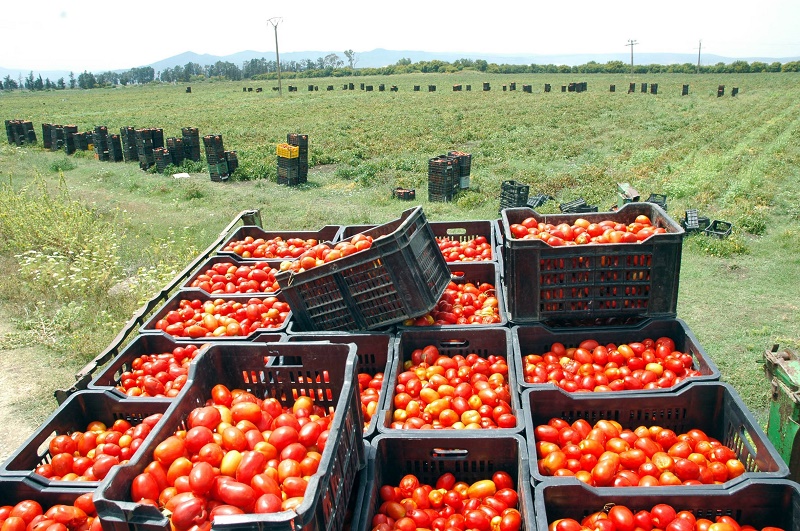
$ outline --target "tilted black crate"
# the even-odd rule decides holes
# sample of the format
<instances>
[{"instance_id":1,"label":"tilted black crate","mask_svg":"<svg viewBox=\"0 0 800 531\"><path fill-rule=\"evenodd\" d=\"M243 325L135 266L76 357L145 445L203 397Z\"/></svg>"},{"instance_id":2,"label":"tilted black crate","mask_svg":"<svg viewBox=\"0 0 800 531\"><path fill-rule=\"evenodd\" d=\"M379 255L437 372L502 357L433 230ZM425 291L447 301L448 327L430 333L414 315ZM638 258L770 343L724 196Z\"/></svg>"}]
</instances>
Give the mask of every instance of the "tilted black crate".
<instances>
[{"instance_id":1,"label":"tilted black crate","mask_svg":"<svg viewBox=\"0 0 800 531\"><path fill-rule=\"evenodd\" d=\"M276 277L298 323L304 330L372 330L425 314L436 304L450 279L449 271L421 207L404 211L400 218L366 231L374 240L370 248L300 273L282 272Z\"/></svg>"}]
</instances>

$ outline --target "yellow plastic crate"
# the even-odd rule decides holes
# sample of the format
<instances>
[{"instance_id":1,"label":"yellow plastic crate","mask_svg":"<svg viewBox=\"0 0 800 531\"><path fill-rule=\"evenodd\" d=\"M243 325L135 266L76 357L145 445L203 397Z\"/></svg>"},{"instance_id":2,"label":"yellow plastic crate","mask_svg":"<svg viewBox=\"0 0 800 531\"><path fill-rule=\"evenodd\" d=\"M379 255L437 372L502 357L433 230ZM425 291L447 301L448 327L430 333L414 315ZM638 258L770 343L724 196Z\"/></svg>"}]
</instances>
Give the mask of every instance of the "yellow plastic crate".
<instances>
[{"instance_id":1,"label":"yellow plastic crate","mask_svg":"<svg viewBox=\"0 0 800 531\"><path fill-rule=\"evenodd\" d=\"M288 158L299 158L299 147L290 145L286 143L282 143L277 145L277 155L281 157Z\"/></svg>"}]
</instances>

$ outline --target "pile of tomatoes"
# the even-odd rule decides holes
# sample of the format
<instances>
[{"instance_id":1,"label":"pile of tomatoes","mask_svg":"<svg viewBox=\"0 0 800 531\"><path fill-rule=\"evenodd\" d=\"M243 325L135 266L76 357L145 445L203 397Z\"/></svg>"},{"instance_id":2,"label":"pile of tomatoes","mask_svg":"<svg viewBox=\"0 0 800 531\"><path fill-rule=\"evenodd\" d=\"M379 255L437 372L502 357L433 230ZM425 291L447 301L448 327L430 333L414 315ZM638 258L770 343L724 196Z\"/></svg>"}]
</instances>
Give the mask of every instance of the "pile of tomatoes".
<instances>
[{"instance_id":1,"label":"pile of tomatoes","mask_svg":"<svg viewBox=\"0 0 800 531\"><path fill-rule=\"evenodd\" d=\"M518 509L519 497L511 476L503 471L497 471L488 479L483 479L470 483L460 481L451 473L446 473L439 477L433 486L423 483L414 475L405 475L397 486L383 485L379 490L381 503L371 522L371 531L413 531L417 529L450 530L474 529L480 531L518 531L522 526L522 516Z\"/></svg>"},{"instance_id":2,"label":"pile of tomatoes","mask_svg":"<svg viewBox=\"0 0 800 531\"><path fill-rule=\"evenodd\" d=\"M228 252L232 252L244 258L253 259L293 259L297 258L305 251L315 246L320 242L316 239L310 238L309 239L293 238L284 239L279 236L266 240L262 238L254 238L251 236L247 236L241 240L234 240L225 245L222 250Z\"/></svg>"},{"instance_id":3,"label":"pile of tomatoes","mask_svg":"<svg viewBox=\"0 0 800 531\"><path fill-rule=\"evenodd\" d=\"M281 271L291 271L295 273L299 273L352 254L369 249L372 246L373 240L372 236L361 234L357 234L345 242L340 242L331 247L325 243L321 243L313 246L301 253L296 259L282 262L280 266Z\"/></svg>"},{"instance_id":4,"label":"pile of tomatoes","mask_svg":"<svg viewBox=\"0 0 800 531\"><path fill-rule=\"evenodd\" d=\"M600 420L593 426L581 418L571 424L560 418L553 418L546 424L536 426L534 434L539 472L545 476L573 476L591 486L603 487L696 485L722 483L742 475L746 469L733 450L699 429L693 429L681 434L659 426L639 426L635 430L625 429L616 421Z\"/></svg>"},{"instance_id":5,"label":"pile of tomatoes","mask_svg":"<svg viewBox=\"0 0 800 531\"><path fill-rule=\"evenodd\" d=\"M134 502L156 506L171 513L170 524L177 531L189 530L208 531L215 516L254 513L263 514L295 509L303 502L310 477L317 472L328 437L332 417L305 395L298 398L291 407L285 407L275 398L260 399L245 390L232 390L221 384L212 387L211 397L205 404L191 411L186 419L186 429L181 429L158 443L153 452L153 460L132 480L131 497Z\"/></svg>"},{"instance_id":6,"label":"pile of tomatoes","mask_svg":"<svg viewBox=\"0 0 800 531\"><path fill-rule=\"evenodd\" d=\"M699 376L701 372L693 368L692 354L676 351L674 340L668 337L661 337L655 340L648 338L640 342L600 345L596 340L585 340L576 348L565 348L563 344L557 342L552 344L549 351L543 354L530 354L522 357L524 381L530 384L552 383L569 392L584 391L605 392L612 391L662 389L671 387L687 378Z\"/></svg>"},{"instance_id":7,"label":"pile of tomatoes","mask_svg":"<svg viewBox=\"0 0 800 531\"><path fill-rule=\"evenodd\" d=\"M364 424L364 430L366 430L372 418L376 414L379 404L380 392L384 379L384 375L381 371L372 376L367 373L360 373L357 375L359 388L361 407Z\"/></svg>"},{"instance_id":8,"label":"pile of tomatoes","mask_svg":"<svg viewBox=\"0 0 800 531\"><path fill-rule=\"evenodd\" d=\"M22 500L14 505L0 506L0 530L9 531L102 531L100 520L97 515L93 500L93 493L89 492L81 495L76 498L72 505L64 504L56 504L45 509L38 501L31 499Z\"/></svg>"},{"instance_id":9,"label":"pile of tomatoes","mask_svg":"<svg viewBox=\"0 0 800 531\"><path fill-rule=\"evenodd\" d=\"M210 294L255 293L276 293L280 288L274 276L279 271L266 262L259 262L251 264L236 265L232 262L218 262L199 275L190 283L190 287L201 289Z\"/></svg>"},{"instance_id":10,"label":"pile of tomatoes","mask_svg":"<svg viewBox=\"0 0 800 531\"><path fill-rule=\"evenodd\" d=\"M129 370L123 371L119 378L116 388L129 396L154 397L175 397L185 384L187 380L189 365L200 350L196 345L178 346L170 352L147 354L137 357L131 362Z\"/></svg>"},{"instance_id":11,"label":"pile of tomatoes","mask_svg":"<svg viewBox=\"0 0 800 531\"><path fill-rule=\"evenodd\" d=\"M459 355L451 356L441 355L435 346L430 345L412 352L411 359L404 363L404 370L398 375L393 402L394 409L390 429L487 429L516 427L517 421L510 404L512 400L508 380L508 366L505 357L494 355L482 357L474 353L464 356Z\"/></svg>"},{"instance_id":12,"label":"pile of tomatoes","mask_svg":"<svg viewBox=\"0 0 800 531\"><path fill-rule=\"evenodd\" d=\"M458 284L451 280L436 305L429 313L415 319L409 319L403 322L404 326L464 325L479 324L489 325L501 323L499 304L494 285L489 283L480 283L476 287L475 283L469 282Z\"/></svg>"},{"instance_id":13,"label":"pile of tomatoes","mask_svg":"<svg viewBox=\"0 0 800 531\"><path fill-rule=\"evenodd\" d=\"M540 222L533 217L527 218L518 224L512 224L508 227L514 239L539 239L552 246L596 244L635 243L643 241L655 234L662 234L667 232L663 227L654 227L648 216L644 215L638 215L633 222L628 225L611 220L604 220L594 223L582 218L577 218L572 224L566 223L555 225L548 223Z\"/></svg>"},{"instance_id":14,"label":"pile of tomatoes","mask_svg":"<svg viewBox=\"0 0 800 531\"><path fill-rule=\"evenodd\" d=\"M55 436L49 443L50 462L39 465L34 472L50 480L61 481L99 481L106 477L112 466L127 463L163 415L155 414L145 418L135 426L125 419L117 419L111 427L99 421L90 422L85 430Z\"/></svg>"},{"instance_id":15,"label":"pile of tomatoes","mask_svg":"<svg viewBox=\"0 0 800 531\"><path fill-rule=\"evenodd\" d=\"M167 312L165 316L157 321L155 328L172 336L194 338L237 336L246 336L261 328L280 328L290 313L289 304L274 297L252 298L245 300L236 300L216 299L204 301L197 299L186 299L180 300L178 309Z\"/></svg>"},{"instance_id":16,"label":"pile of tomatoes","mask_svg":"<svg viewBox=\"0 0 800 531\"><path fill-rule=\"evenodd\" d=\"M759 531L756 527L745 524L741 524L731 516L716 516L713 521L706 518L697 518L694 512L687 510L676 510L672 505L661 503L653 506L650 511L642 510L635 512L624 505L614 505L601 511L595 512L583 518L580 522L571 518L559 519L549 524L547 531L626 531L658 529L669 531ZM787 531L778 527L769 526L760 528L761 531Z\"/></svg>"},{"instance_id":17,"label":"pile of tomatoes","mask_svg":"<svg viewBox=\"0 0 800 531\"><path fill-rule=\"evenodd\" d=\"M485 236L478 236L467 241L461 241L445 236L435 238L440 249L447 262L472 261L491 261L493 258L493 251L489 242Z\"/></svg>"}]
</instances>

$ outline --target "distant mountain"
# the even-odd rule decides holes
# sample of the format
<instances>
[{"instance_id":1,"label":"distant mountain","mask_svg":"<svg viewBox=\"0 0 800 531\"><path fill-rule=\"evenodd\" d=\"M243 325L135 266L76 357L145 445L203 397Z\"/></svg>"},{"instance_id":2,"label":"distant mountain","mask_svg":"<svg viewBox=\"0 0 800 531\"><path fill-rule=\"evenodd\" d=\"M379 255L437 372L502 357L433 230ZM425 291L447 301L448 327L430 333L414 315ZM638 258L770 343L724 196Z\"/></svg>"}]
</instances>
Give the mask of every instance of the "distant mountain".
<instances>
[{"instance_id":1,"label":"distant mountain","mask_svg":"<svg viewBox=\"0 0 800 531\"><path fill-rule=\"evenodd\" d=\"M621 61L628 64L631 56L626 53L593 53L550 55L536 54L490 54L467 52L430 52L411 50L388 50L380 48L364 52L356 52L356 68L376 68L396 64L399 60L407 58L413 62L439 60L451 62L461 59L484 60L490 63L503 64L549 64L573 66L587 63L593 61L602 64L612 61ZM263 58L271 60L276 56L274 50L264 52L249 50L223 56L199 54L190 51L143 66L152 66L156 72L191 62L203 65L213 64L220 61L233 63L241 67L245 61ZM697 64L697 54L665 53L639 53L634 55L634 63L639 65L656 64ZM701 60L702 65L711 65L722 62L728 64L738 60L743 60L749 62L760 61L768 64L776 61L782 63L800 60L800 57L774 58L756 57L733 58L703 53ZM281 62L314 60L333 53L339 56L343 62L347 61L343 51L305 51L301 52L284 52L280 54ZM54 82L62 77L68 81L69 71L34 71L34 76L41 74L43 79L48 78ZM0 66L0 78L10 75L16 81L20 75L25 78L31 70L7 69ZM129 69L118 69L114 71L122 72ZM75 70L76 77L80 72Z\"/></svg>"}]
</instances>

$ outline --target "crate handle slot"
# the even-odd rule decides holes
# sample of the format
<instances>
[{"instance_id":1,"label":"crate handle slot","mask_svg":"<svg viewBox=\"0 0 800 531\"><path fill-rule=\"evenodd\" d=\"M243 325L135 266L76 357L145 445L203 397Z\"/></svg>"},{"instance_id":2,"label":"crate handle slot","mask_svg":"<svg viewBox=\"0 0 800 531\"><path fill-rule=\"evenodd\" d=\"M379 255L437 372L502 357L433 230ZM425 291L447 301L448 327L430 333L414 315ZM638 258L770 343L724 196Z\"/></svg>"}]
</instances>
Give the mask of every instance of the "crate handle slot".
<instances>
[{"instance_id":1,"label":"crate handle slot","mask_svg":"<svg viewBox=\"0 0 800 531\"><path fill-rule=\"evenodd\" d=\"M451 280L455 281L464 280L466 277L466 273L462 271L455 271L451 272Z\"/></svg>"},{"instance_id":2,"label":"crate handle slot","mask_svg":"<svg viewBox=\"0 0 800 531\"><path fill-rule=\"evenodd\" d=\"M466 449L452 448L433 448L431 452L432 458L437 459L464 459L468 458L470 452Z\"/></svg>"},{"instance_id":3,"label":"crate handle slot","mask_svg":"<svg viewBox=\"0 0 800 531\"><path fill-rule=\"evenodd\" d=\"M459 228L453 227L455 228L448 228L446 232L447 236L460 235L464 235L468 234L466 228Z\"/></svg>"},{"instance_id":4,"label":"crate handle slot","mask_svg":"<svg viewBox=\"0 0 800 531\"><path fill-rule=\"evenodd\" d=\"M449 340L443 340L439 341L439 346L446 348L466 348L469 344L469 340L465 339L451 339Z\"/></svg>"}]
</instances>

